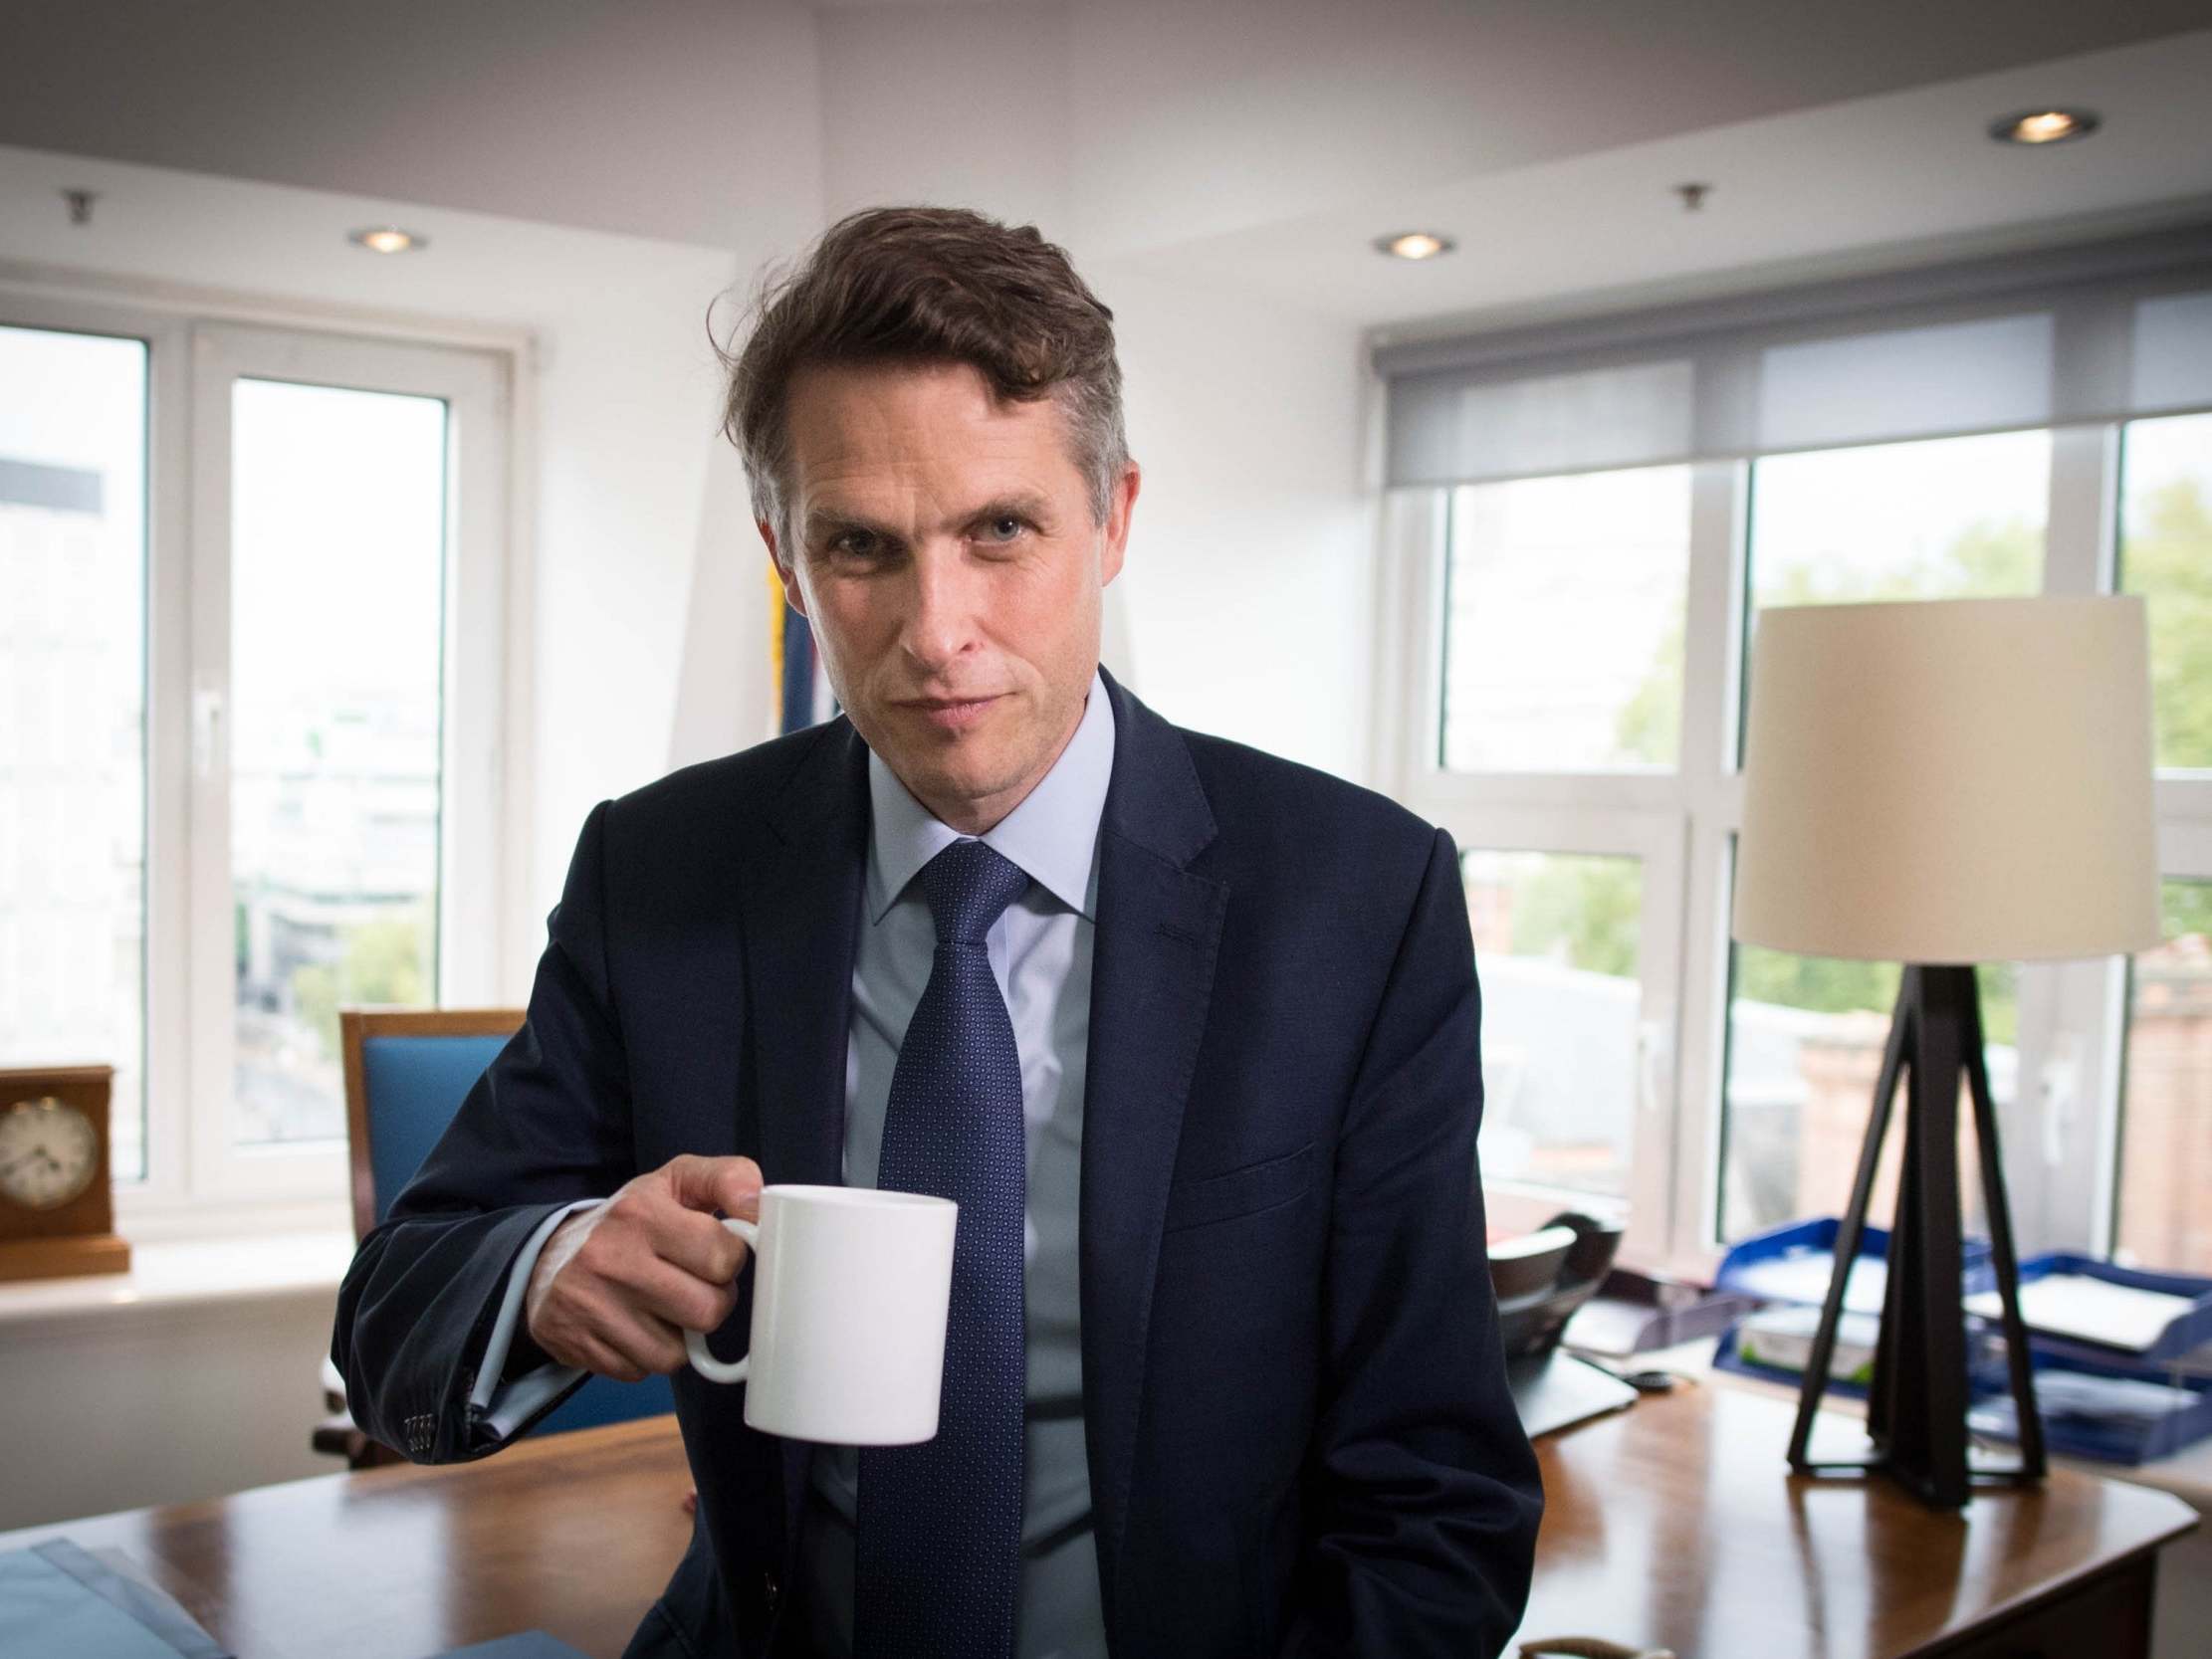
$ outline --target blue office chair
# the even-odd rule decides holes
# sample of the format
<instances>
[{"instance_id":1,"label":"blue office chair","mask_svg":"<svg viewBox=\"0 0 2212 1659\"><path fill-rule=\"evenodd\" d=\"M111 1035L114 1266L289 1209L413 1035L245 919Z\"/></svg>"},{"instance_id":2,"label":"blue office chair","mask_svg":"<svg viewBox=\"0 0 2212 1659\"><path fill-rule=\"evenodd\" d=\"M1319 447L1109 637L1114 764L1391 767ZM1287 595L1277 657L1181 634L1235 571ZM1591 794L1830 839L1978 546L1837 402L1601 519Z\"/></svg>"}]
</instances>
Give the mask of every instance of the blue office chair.
<instances>
[{"instance_id":1,"label":"blue office chair","mask_svg":"<svg viewBox=\"0 0 2212 1659\"><path fill-rule=\"evenodd\" d=\"M394 1198L423 1162L477 1080L524 1021L520 1010L438 1010L342 1009L339 1016L347 1107L353 1221L357 1240L383 1218ZM551 1433L670 1412L675 1408L668 1378L656 1375L633 1385L593 1376L531 1432ZM318 1448L343 1452L358 1466L366 1438L346 1420L347 1438L334 1420L317 1429Z\"/></svg>"}]
</instances>

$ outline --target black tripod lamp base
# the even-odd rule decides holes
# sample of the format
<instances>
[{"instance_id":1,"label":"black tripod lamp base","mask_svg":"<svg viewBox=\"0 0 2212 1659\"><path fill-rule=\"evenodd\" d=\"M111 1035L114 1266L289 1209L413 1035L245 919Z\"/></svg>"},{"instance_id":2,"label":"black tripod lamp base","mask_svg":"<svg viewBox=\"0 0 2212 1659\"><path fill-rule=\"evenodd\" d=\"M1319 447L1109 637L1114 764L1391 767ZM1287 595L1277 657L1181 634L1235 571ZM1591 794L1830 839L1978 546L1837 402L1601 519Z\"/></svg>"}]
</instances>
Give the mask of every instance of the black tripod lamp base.
<instances>
[{"instance_id":1,"label":"black tripod lamp base","mask_svg":"<svg viewBox=\"0 0 2212 1659\"><path fill-rule=\"evenodd\" d=\"M1931 1508L1961 1508L1976 1486L2035 1484L2045 1476L2047 1465L2018 1294L2018 1275L1995 1117L1987 1083L1975 977L1971 966L1914 964L1906 966L1850 1201L1838 1227L1835 1269L1808 1360L1789 1455L1792 1472L1805 1476L1880 1474L1891 1478ZM1906 1082L1904 1141L1880 1326L1869 1398L1868 1433L1876 1451L1861 1461L1813 1460L1808 1451L1813 1421L1827 1386L1847 1285L1865 1231L1875 1176L1899 1078ZM1961 1303L1963 1260L1958 1143L1959 1085L1962 1072L1968 1084L2019 1445L2016 1459L1979 1465L1969 1459L1966 1322Z\"/></svg>"}]
</instances>

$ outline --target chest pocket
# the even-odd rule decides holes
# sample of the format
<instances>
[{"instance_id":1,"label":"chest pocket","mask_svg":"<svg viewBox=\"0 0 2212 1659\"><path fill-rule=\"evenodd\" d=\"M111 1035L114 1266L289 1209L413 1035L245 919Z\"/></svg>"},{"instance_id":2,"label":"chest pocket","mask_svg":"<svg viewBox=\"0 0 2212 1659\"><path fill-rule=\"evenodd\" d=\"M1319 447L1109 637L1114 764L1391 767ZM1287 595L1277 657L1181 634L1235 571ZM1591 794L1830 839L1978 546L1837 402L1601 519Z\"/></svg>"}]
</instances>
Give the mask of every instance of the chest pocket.
<instances>
[{"instance_id":1,"label":"chest pocket","mask_svg":"<svg viewBox=\"0 0 2212 1659\"><path fill-rule=\"evenodd\" d=\"M1285 1203L1302 1195L1311 1183L1316 1156L1313 1142L1293 1151L1215 1175L1176 1181L1171 1188L1163 1229L1170 1232L1230 1220Z\"/></svg>"}]
</instances>

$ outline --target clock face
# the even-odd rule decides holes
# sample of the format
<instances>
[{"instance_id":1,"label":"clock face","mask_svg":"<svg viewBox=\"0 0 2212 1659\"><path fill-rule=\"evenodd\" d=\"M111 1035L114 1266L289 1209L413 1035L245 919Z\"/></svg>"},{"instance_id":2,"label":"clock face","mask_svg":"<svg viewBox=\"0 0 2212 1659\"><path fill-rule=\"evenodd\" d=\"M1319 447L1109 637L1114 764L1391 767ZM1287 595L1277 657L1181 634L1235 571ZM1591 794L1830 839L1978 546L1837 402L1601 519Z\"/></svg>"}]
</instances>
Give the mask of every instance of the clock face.
<instances>
[{"instance_id":1,"label":"clock face","mask_svg":"<svg viewBox=\"0 0 2212 1659\"><path fill-rule=\"evenodd\" d=\"M79 1196L92 1182L99 1163L99 1135L92 1121L78 1108L51 1098L19 1102L0 1111L0 1198L37 1211L56 1208Z\"/></svg>"}]
</instances>

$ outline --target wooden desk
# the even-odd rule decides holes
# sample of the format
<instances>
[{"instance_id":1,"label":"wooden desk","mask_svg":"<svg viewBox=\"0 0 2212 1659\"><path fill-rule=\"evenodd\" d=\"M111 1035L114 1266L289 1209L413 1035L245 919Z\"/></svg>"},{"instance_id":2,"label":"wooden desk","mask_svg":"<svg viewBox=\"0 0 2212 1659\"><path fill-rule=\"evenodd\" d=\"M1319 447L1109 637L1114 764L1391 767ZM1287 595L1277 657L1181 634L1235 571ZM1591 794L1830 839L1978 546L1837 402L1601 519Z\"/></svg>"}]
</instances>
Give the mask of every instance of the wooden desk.
<instances>
[{"instance_id":1,"label":"wooden desk","mask_svg":"<svg viewBox=\"0 0 2212 1659\"><path fill-rule=\"evenodd\" d=\"M672 1415L524 1441L476 1465L402 1466L310 1478L200 1503L163 1507L0 1535L0 1551L66 1535L84 1548L120 1547L241 1659L414 1659L521 1630L544 1629L587 1653L616 1659L684 1551L692 1526L682 1507L690 1476Z\"/></svg>"},{"instance_id":2,"label":"wooden desk","mask_svg":"<svg viewBox=\"0 0 2212 1659\"><path fill-rule=\"evenodd\" d=\"M1922 1655L2120 1659L2146 1652L2156 1549L2196 1525L2195 1513L2171 1495L2061 1468L2039 1489L1981 1491L1963 1514L1930 1512L1888 1481L1812 1481L1789 1476L1785 1457L1795 1403L1722 1387L1689 1385L1538 1442L1547 1497L1533 1591L1520 1636L1600 1635L1626 1644L1672 1648L1683 1659L1898 1659ZM1814 1443L1848 1456L1864 1444L1864 1423L1824 1413Z\"/></svg>"},{"instance_id":3,"label":"wooden desk","mask_svg":"<svg viewBox=\"0 0 2212 1659\"><path fill-rule=\"evenodd\" d=\"M1884 1484L1862 1489L1792 1482L1782 1470L1790 1407L1755 1395L1695 1386L1541 1442L1549 1500L1525 1636L1583 1634L1672 1647L1685 1659L1873 1659L1906 1655L2038 1651L2012 1642L2020 1618L2054 1616L2090 1633L2045 1643L2049 1657L2123 1655L2144 1623L2155 1548L2194 1525L2194 1514L2171 1496L2062 1470L2040 1492L1983 1496L1965 1517L1930 1514ZM409 1659L534 1626L613 1659L681 1554L690 1526L679 1505L688 1477L672 1418L655 1418L524 1443L478 1465L334 1474L215 1500L0 1535L0 1550L65 1533L85 1547L118 1546L138 1559L241 1659Z\"/></svg>"}]
</instances>

